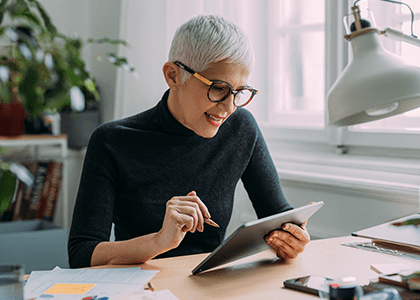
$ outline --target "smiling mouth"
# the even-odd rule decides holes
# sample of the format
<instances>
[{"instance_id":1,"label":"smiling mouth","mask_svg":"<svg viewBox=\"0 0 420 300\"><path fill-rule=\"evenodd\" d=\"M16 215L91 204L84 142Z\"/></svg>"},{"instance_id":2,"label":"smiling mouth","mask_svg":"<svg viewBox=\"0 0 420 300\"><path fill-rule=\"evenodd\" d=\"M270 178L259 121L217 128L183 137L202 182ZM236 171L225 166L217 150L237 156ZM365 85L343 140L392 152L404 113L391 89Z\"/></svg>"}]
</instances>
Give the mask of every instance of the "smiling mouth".
<instances>
[{"instance_id":1,"label":"smiling mouth","mask_svg":"<svg viewBox=\"0 0 420 300\"><path fill-rule=\"evenodd\" d=\"M207 118L207 119L211 125L218 126L220 126L224 120L226 118L215 117L215 116L210 114L206 112L204 113Z\"/></svg>"}]
</instances>

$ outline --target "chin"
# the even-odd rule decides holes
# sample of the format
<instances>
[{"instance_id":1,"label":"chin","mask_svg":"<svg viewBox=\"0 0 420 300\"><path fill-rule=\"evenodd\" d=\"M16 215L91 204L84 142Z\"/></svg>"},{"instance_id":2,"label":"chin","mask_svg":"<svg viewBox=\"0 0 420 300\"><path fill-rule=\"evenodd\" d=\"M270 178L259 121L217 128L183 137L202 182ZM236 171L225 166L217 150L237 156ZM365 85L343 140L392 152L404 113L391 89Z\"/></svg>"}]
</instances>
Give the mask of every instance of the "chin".
<instances>
[{"instance_id":1,"label":"chin","mask_svg":"<svg viewBox=\"0 0 420 300\"><path fill-rule=\"evenodd\" d=\"M204 138L212 138L217 134L218 130L206 130L204 131L195 131L196 134Z\"/></svg>"}]
</instances>

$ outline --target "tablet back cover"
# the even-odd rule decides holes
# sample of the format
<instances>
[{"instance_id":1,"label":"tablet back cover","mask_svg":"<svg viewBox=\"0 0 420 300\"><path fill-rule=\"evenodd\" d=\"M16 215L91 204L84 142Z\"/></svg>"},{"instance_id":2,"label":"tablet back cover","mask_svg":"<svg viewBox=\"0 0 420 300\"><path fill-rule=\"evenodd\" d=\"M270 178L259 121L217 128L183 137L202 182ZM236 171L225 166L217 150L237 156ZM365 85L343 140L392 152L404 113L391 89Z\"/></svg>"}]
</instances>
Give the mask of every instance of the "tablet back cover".
<instances>
[{"instance_id":1,"label":"tablet back cover","mask_svg":"<svg viewBox=\"0 0 420 300\"><path fill-rule=\"evenodd\" d=\"M204 271L260 252L270 248L266 243L264 237L274 230L280 228L285 223L290 223L301 224L319 209L323 205L323 201L297 208L264 218L246 223L240 227L227 238L192 271L194 275Z\"/></svg>"}]
</instances>

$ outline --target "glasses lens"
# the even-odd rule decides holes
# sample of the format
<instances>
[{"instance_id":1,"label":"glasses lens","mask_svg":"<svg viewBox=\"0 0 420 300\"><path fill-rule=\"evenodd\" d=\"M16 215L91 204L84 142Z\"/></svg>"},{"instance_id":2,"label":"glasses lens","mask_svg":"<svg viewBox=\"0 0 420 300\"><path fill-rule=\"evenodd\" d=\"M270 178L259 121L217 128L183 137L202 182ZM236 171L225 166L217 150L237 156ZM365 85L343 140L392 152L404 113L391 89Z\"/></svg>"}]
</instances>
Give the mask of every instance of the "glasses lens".
<instances>
[{"instance_id":1,"label":"glasses lens","mask_svg":"<svg viewBox=\"0 0 420 300\"><path fill-rule=\"evenodd\" d=\"M227 97L230 93L230 89L228 85L223 83L214 83L211 87L209 93L209 98L213 101L220 101Z\"/></svg>"},{"instance_id":2,"label":"glasses lens","mask_svg":"<svg viewBox=\"0 0 420 300\"><path fill-rule=\"evenodd\" d=\"M251 91L246 89L238 92L235 97L234 102L235 106L243 106L247 104L252 97L253 95Z\"/></svg>"}]
</instances>

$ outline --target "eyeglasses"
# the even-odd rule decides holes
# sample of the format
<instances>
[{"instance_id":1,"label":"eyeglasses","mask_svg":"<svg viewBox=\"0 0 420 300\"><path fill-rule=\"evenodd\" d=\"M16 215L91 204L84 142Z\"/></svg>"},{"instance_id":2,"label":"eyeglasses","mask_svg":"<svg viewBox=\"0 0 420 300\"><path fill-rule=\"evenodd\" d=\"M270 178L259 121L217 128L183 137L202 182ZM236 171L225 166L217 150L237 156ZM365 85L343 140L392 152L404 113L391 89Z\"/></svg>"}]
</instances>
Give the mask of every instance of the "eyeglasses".
<instances>
[{"instance_id":1,"label":"eyeglasses","mask_svg":"<svg viewBox=\"0 0 420 300\"><path fill-rule=\"evenodd\" d=\"M242 107L248 104L259 91L248 86L244 86L237 90L233 90L231 86L228 83L220 81L210 81L191 69L180 62L176 61L175 64L182 69L192 74L193 76L209 86L207 94L209 101L216 103L221 102L228 98L231 94L234 95L234 102L233 102L236 107Z\"/></svg>"}]
</instances>

